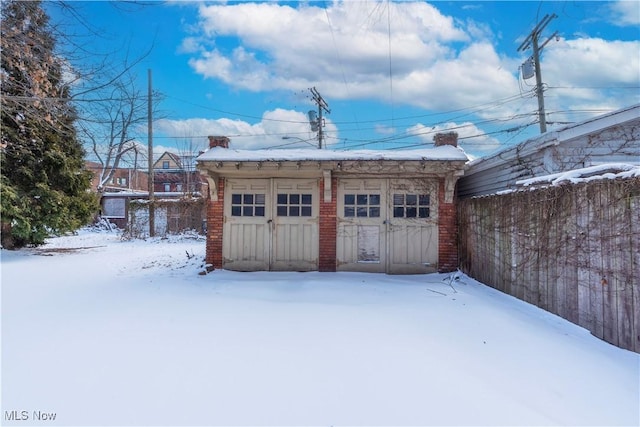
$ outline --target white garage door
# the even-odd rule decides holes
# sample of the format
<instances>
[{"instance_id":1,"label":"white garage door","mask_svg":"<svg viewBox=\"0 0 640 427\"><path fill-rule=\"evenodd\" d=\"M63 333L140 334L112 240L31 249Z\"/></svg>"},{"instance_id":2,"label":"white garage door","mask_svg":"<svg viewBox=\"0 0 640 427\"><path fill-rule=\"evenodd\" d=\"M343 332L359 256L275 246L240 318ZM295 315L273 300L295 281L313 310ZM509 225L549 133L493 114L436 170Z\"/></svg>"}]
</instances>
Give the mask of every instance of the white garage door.
<instances>
[{"instance_id":1,"label":"white garage door","mask_svg":"<svg viewBox=\"0 0 640 427\"><path fill-rule=\"evenodd\" d=\"M223 252L224 268L243 271L282 270L309 271L318 269L318 192L316 180L256 179L243 180L228 180L225 190Z\"/></svg>"},{"instance_id":2,"label":"white garage door","mask_svg":"<svg viewBox=\"0 0 640 427\"><path fill-rule=\"evenodd\" d=\"M338 188L338 227L337 246L338 270L398 273L408 274L433 272L437 270L438 243L436 182L421 180L410 181L398 180L371 180L349 179L340 181Z\"/></svg>"}]
</instances>

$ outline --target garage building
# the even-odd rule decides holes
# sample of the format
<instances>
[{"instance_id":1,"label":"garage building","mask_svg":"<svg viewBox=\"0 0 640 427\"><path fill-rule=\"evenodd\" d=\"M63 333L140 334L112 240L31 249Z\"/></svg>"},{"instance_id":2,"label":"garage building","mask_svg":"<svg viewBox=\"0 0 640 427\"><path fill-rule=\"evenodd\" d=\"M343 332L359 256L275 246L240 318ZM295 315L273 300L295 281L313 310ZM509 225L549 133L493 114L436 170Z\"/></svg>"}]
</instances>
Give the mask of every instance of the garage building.
<instances>
[{"instance_id":1,"label":"garage building","mask_svg":"<svg viewBox=\"0 0 640 427\"><path fill-rule=\"evenodd\" d=\"M198 168L210 184L207 212L207 262L215 268L242 271L354 271L408 274L451 271L457 267L456 220L454 189L468 159L464 151L457 147L455 134L445 134L433 148L404 151L341 151L302 149L258 150L253 151L228 149L229 139L225 137L210 137L210 149L198 157Z\"/></svg>"}]
</instances>

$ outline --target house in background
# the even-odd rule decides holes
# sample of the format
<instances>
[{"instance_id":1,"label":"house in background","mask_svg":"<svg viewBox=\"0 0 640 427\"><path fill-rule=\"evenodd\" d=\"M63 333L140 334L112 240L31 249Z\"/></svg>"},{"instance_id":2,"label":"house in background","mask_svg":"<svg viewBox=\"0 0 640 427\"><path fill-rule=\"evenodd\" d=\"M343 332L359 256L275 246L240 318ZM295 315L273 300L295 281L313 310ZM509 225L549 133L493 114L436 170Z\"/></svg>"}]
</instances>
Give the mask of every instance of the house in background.
<instances>
[{"instance_id":1,"label":"house in background","mask_svg":"<svg viewBox=\"0 0 640 427\"><path fill-rule=\"evenodd\" d=\"M209 183L207 248L206 253L207 262L215 268L244 271L285 270L298 271L352 271L402 273L424 273L457 269L455 185L468 159L465 153L457 146L457 134L439 135L433 148L405 151L256 150L246 151L229 149L229 138L210 136L210 149L197 158L198 167Z\"/></svg>"},{"instance_id":2,"label":"house in background","mask_svg":"<svg viewBox=\"0 0 640 427\"><path fill-rule=\"evenodd\" d=\"M517 189L519 181L524 181L532 178L605 164L631 164L640 165L640 104L639 104L540 135L487 157L472 161L467 166L464 176L458 181L458 196L462 198L492 194L502 191Z\"/></svg>"},{"instance_id":3,"label":"house in background","mask_svg":"<svg viewBox=\"0 0 640 427\"><path fill-rule=\"evenodd\" d=\"M186 226L202 231L206 212L200 208L196 199L200 198L203 191L207 192L207 185L200 174L195 168L194 156L188 157L181 157L173 153L164 152L153 165L154 181L154 198L166 206L158 210L157 232L162 235L168 232L178 232ZM117 168L109 182L101 191L100 209L100 215L122 229L128 228L131 215L130 205L133 200L149 200L148 183L148 174L144 170L127 168ZM86 168L94 173L92 189L98 193L99 176L102 166L95 162L86 162ZM176 201L183 199L191 199L178 209L178 204L167 204L166 201Z\"/></svg>"},{"instance_id":4,"label":"house in background","mask_svg":"<svg viewBox=\"0 0 640 427\"><path fill-rule=\"evenodd\" d=\"M102 192L135 191L145 191L148 189L147 180L147 172L134 168L116 168L112 177L102 188ZM100 163L91 161L85 161L85 168L93 174L91 186L92 191L97 192L100 184L100 174L103 168Z\"/></svg>"},{"instance_id":5,"label":"house in background","mask_svg":"<svg viewBox=\"0 0 640 427\"><path fill-rule=\"evenodd\" d=\"M164 152L154 163L153 167L154 173L154 192L174 193L198 193L202 191L203 180L200 174L195 167L195 156L182 156L169 152Z\"/></svg>"}]
</instances>

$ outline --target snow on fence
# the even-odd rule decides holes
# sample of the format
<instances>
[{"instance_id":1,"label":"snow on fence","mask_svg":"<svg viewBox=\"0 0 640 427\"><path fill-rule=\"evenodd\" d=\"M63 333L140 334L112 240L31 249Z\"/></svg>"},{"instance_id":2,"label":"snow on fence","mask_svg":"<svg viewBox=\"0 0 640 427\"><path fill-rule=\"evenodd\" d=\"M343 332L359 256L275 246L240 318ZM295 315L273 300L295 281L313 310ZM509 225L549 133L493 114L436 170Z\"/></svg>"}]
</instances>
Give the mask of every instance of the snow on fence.
<instances>
[{"instance_id":1,"label":"snow on fence","mask_svg":"<svg viewBox=\"0 0 640 427\"><path fill-rule=\"evenodd\" d=\"M461 269L474 278L499 290L558 315L589 330L594 335L616 346L640 353L640 177L624 179L609 179L573 184L567 183L556 186L460 200L458 207Z\"/></svg>"}]
</instances>

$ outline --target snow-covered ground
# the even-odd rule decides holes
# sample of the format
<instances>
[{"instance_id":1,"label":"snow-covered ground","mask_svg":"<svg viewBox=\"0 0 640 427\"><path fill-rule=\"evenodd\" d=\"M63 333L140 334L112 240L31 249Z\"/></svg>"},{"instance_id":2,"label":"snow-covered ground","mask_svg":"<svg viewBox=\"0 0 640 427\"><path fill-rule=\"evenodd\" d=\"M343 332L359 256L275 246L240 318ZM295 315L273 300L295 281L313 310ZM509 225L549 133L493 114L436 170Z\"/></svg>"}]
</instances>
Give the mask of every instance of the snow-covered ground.
<instances>
[{"instance_id":1,"label":"snow-covered ground","mask_svg":"<svg viewBox=\"0 0 640 427\"><path fill-rule=\"evenodd\" d=\"M604 343L579 327L465 277L449 286L444 275L395 276L353 273L244 273L217 271L201 276L204 240L185 237L166 240L122 241L117 233L81 231L80 235L50 239L44 248L1 252L2 284L2 425L395 425L640 425L640 355Z\"/></svg>"}]
</instances>

